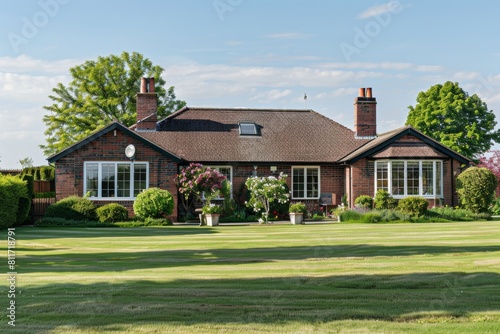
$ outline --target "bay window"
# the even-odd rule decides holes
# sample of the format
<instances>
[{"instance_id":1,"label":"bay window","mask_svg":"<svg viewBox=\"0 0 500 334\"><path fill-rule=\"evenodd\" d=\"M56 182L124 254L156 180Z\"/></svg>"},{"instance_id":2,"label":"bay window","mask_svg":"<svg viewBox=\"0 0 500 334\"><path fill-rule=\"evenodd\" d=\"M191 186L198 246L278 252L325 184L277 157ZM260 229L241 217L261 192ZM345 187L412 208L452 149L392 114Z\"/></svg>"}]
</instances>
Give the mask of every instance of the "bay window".
<instances>
[{"instance_id":1,"label":"bay window","mask_svg":"<svg viewBox=\"0 0 500 334\"><path fill-rule=\"evenodd\" d=\"M442 188L443 172L442 161L426 160L390 160L388 161L375 161L375 187L376 191L381 190L386 190L390 194L396 198L401 198L405 196L443 197Z\"/></svg>"},{"instance_id":2,"label":"bay window","mask_svg":"<svg viewBox=\"0 0 500 334\"><path fill-rule=\"evenodd\" d=\"M320 167L292 167L292 198L297 199L319 199L320 179Z\"/></svg>"},{"instance_id":3,"label":"bay window","mask_svg":"<svg viewBox=\"0 0 500 334\"><path fill-rule=\"evenodd\" d=\"M142 191L148 188L149 172L149 166L147 162L84 162L84 194L89 194L90 197L104 199L114 199L118 198L125 199L133 199Z\"/></svg>"}]
</instances>

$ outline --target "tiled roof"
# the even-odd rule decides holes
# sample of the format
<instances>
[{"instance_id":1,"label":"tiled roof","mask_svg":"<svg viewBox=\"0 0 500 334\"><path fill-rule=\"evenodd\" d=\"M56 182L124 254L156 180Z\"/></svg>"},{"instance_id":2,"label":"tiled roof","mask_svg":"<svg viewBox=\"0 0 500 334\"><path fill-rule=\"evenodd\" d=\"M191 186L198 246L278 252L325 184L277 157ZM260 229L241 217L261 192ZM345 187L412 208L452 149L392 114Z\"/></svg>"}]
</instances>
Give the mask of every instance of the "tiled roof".
<instances>
[{"instance_id":1,"label":"tiled roof","mask_svg":"<svg viewBox=\"0 0 500 334\"><path fill-rule=\"evenodd\" d=\"M230 108L192 108L186 107L157 123L159 132L137 132L143 137L170 152L188 161L241 162L285 162L308 163L336 162L351 152L370 141L365 139L355 139L353 131L326 117L311 110L291 110ZM260 128L260 136L239 136L239 122L254 122Z\"/></svg>"},{"instance_id":2,"label":"tiled roof","mask_svg":"<svg viewBox=\"0 0 500 334\"><path fill-rule=\"evenodd\" d=\"M352 162L367 156L374 158L404 157L411 158L442 158L451 156L463 163L469 163L470 159L452 150L410 126L406 126L382 134L372 140L341 159L342 162ZM406 135L411 135L421 140L423 142L396 142Z\"/></svg>"}]
</instances>

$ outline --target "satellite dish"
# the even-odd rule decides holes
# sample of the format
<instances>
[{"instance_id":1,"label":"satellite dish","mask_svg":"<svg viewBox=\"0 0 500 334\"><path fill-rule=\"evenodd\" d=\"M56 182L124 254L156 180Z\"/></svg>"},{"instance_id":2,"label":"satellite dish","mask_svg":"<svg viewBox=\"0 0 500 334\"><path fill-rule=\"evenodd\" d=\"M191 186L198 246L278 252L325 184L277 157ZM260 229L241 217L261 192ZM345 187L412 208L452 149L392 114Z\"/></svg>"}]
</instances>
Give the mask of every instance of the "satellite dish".
<instances>
[{"instance_id":1,"label":"satellite dish","mask_svg":"<svg viewBox=\"0 0 500 334\"><path fill-rule=\"evenodd\" d=\"M127 146L125 150L125 155L130 159L132 159L134 157L135 153L135 146L131 144Z\"/></svg>"}]
</instances>

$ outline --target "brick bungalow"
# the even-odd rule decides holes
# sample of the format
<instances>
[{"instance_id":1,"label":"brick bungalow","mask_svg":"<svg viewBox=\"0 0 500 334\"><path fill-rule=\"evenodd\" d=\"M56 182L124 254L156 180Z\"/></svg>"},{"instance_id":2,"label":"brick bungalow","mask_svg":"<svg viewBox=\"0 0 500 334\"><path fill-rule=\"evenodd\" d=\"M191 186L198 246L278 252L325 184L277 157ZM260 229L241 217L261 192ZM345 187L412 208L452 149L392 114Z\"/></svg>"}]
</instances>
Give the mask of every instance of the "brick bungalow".
<instances>
[{"instance_id":1,"label":"brick bungalow","mask_svg":"<svg viewBox=\"0 0 500 334\"><path fill-rule=\"evenodd\" d=\"M171 191L177 203L178 194L173 179L183 166L195 161L217 169L231 181L234 196L238 193L247 178L255 174L262 176L286 174L292 201L300 201L316 206L322 197L331 197L332 205L338 205L342 195L346 194L350 206L359 195L374 196L378 189L385 189L397 199L414 194L426 198L432 206L440 203L453 206L458 203L455 187L456 175L471 161L411 127L404 127L378 135L376 129L376 101L371 88L362 88L354 101L354 131L312 110L229 108L197 108L185 107L162 120L156 120L156 95L154 88L154 80L142 78L140 91L137 95L137 123L129 128L117 122L112 123L83 140L48 158L49 162L56 164L56 191L58 199L73 195L83 196L87 194L99 205L116 201L131 210L135 196L147 187L157 187ZM129 159L124 151L131 145L135 148L135 154ZM173 218L177 218L178 210Z\"/></svg>"}]
</instances>

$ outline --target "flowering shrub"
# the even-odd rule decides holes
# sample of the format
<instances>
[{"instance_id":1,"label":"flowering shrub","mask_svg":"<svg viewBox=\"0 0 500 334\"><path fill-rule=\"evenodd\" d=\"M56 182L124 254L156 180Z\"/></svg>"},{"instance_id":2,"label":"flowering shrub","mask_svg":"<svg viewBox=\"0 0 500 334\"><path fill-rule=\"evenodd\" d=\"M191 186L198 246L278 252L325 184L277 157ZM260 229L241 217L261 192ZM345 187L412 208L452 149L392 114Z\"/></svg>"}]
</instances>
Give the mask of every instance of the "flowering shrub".
<instances>
[{"instance_id":1,"label":"flowering shrub","mask_svg":"<svg viewBox=\"0 0 500 334\"><path fill-rule=\"evenodd\" d=\"M187 167L183 168L179 174L175 177L174 181L180 193L184 195L180 197L180 201L184 208L185 213L189 215L190 209L193 205L193 199L200 199L204 195L208 205L212 199L217 197L224 185L223 184L226 179L226 177L214 169L207 167L206 169L202 164L192 163Z\"/></svg>"},{"instance_id":2,"label":"flowering shrub","mask_svg":"<svg viewBox=\"0 0 500 334\"><path fill-rule=\"evenodd\" d=\"M265 177L254 177L248 178L245 184L250 193L250 200L245 204L249 207L252 207L255 212L262 212L262 218L258 221L264 224L268 222L270 207L271 203L276 202L283 204L288 202L289 196L286 185L286 175L280 174L279 179L273 176Z\"/></svg>"}]
</instances>

